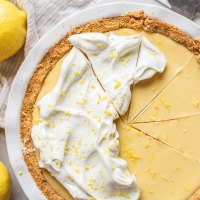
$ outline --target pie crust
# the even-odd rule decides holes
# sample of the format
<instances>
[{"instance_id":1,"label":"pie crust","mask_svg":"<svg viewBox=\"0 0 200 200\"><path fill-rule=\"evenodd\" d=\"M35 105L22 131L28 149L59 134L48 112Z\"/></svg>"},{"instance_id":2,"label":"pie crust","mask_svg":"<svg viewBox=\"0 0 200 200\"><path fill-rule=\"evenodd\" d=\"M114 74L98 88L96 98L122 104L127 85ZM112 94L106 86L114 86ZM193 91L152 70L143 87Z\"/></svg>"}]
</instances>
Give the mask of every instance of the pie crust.
<instances>
[{"instance_id":1,"label":"pie crust","mask_svg":"<svg viewBox=\"0 0 200 200\"><path fill-rule=\"evenodd\" d=\"M137 11L135 12L131 12L125 15L111 18L98 19L81 26L73 29L65 35L66 36L50 49L48 53L44 56L40 63L35 70L29 82L24 98L21 110L21 116L20 120L21 124L20 129L22 143L24 147L23 152L24 159L27 165L28 169L37 185L40 190L41 190L48 200L63 200L63 197L56 193L54 190L44 177L42 171L39 167L37 158L37 154L32 141L31 136L31 131L33 123L33 109L39 93L43 85L45 78L55 65L72 47L67 38L72 35L87 32L100 32L102 33L117 30L123 28L128 28L138 30L142 30L151 33L158 33L166 36L170 38L176 42L184 46L196 55L199 62L200 60L200 40L191 38L192 37L173 26L161 21L161 20L152 18L147 15L142 11ZM191 200L196 200L200 199L200 189L188 199Z\"/></svg>"}]
</instances>

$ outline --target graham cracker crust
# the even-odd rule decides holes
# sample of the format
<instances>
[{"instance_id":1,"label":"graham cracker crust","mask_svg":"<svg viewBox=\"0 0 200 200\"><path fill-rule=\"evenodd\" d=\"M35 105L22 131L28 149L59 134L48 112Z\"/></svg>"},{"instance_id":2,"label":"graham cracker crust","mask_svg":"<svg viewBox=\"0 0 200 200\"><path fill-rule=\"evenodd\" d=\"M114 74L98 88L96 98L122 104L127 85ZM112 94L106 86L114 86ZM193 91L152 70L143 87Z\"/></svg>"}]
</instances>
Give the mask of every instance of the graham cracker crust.
<instances>
[{"instance_id":1,"label":"graham cracker crust","mask_svg":"<svg viewBox=\"0 0 200 200\"><path fill-rule=\"evenodd\" d=\"M21 135L21 139L23 146L23 155L29 171L31 174L38 187L46 197L49 200L65 200L61 196L56 193L43 176L37 160L36 153L31 137L32 121L32 115L35 103L37 99L39 93L43 85L45 78L55 65L65 54L71 50L72 46L68 41L68 37L74 34L82 33L87 32L99 32L103 33L105 32L117 30L123 28L128 28L138 30L143 30L150 33L158 33L166 36L170 38L180 44L184 46L196 55L197 58L200 62L200 40L192 38L191 36L175 27L160 20L152 18L144 13L143 11L138 11L134 12L131 12L125 15L111 18L98 19L85 24L75 28L68 32L64 38L60 40L57 44L52 47L49 51L43 58L35 70L28 84L27 88L22 105L20 121L21 123L20 131ZM199 190L188 200L200 200L200 190Z\"/></svg>"}]
</instances>

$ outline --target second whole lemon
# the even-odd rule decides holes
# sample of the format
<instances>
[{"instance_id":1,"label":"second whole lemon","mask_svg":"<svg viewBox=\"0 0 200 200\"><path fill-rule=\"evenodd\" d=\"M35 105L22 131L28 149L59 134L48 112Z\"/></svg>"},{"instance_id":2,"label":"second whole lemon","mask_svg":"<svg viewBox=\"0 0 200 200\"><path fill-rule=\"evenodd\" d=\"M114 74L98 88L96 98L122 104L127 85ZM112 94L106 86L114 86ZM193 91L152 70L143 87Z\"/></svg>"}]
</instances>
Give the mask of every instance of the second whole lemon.
<instances>
[{"instance_id":1,"label":"second whole lemon","mask_svg":"<svg viewBox=\"0 0 200 200\"><path fill-rule=\"evenodd\" d=\"M8 1L4 0L0 0L0 62L3 61L13 55L20 50L20 49L24 44L26 37L26 13L23 11L19 9L12 3Z\"/></svg>"},{"instance_id":2,"label":"second whole lemon","mask_svg":"<svg viewBox=\"0 0 200 200\"><path fill-rule=\"evenodd\" d=\"M9 200L10 198L10 185L11 183L9 174L7 169L4 164L0 161L0 200Z\"/></svg>"}]
</instances>

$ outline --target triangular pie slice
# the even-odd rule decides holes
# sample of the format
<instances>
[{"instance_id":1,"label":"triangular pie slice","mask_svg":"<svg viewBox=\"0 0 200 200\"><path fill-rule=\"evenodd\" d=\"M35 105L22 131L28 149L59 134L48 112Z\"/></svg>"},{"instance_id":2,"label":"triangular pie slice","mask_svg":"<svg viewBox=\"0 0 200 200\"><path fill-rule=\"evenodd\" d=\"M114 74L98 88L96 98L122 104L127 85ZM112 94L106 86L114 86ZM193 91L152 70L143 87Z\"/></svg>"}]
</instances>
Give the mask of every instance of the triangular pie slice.
<instances>
[{"instance_id":1,"label":"triangular pie slice","mask_svg":"<svg viewBox=\"0 0 200 200\"><path fill-rule=\"evenodd\" d=\"M121 121L117 119L117 129L120 135L120 156L128 162L128 168L136 175L136 179L142 190L141 193L141 200L145 199L150 200L183 200L187 199L198 189L200 180L200 163L192 160L186 156L164 144L152 138L137 130L126 125Z\"/></svg>"},{"instance_id":2,"label":"triangular pie slice","mask_svg":"<svg viewBox=\"0 0 200 200\"><path fill-rule=\"evenodd\" d=\"M141 32L141 34L145 36L148 39L165 55L167 60L167 64L166 68L163 73L158 73L153 77L150 79L143 81L140 82L133 87L132 92L132 97L130 106L129 113L128 121L132 121L151 100L163 90L166 86L184 66L193 56L193 54L183 46L173 41L167 37L156 33L154 34L150 34L145 32ZM125 33L128 34L129 32L125 29ZM119 34L123 34L122 30Z\"/></svg>"},{"instance_id":3,"label":"triangular pie slice","mask_svg":"<svg viewBox=\"0 0 200 200\"><path fill-rule=\"evenodd\" d=\"M200 86L200 65L194 56L178 74L175 78L146 108L143 112L141 112L139 116L132 121L132 123L158 121L174 119L192 115L200 113L200 89L199 84Z\"/></svg>"},{"instance_id":4,"label":"triangular pie slice","mask_svg":"<svg viewBox=\"0 0 200 200\"><path fill-rule=\"evenodd\" d=\"M142 123L134 124L133 127L165 143L173 148L178 150L186 154L190 157L195 160L198 160L200 163L200 131L199 127L200 119L200 115L195 115L193 116L187 117L175 120L147 123Z\"/></svg>"}]
</instances>

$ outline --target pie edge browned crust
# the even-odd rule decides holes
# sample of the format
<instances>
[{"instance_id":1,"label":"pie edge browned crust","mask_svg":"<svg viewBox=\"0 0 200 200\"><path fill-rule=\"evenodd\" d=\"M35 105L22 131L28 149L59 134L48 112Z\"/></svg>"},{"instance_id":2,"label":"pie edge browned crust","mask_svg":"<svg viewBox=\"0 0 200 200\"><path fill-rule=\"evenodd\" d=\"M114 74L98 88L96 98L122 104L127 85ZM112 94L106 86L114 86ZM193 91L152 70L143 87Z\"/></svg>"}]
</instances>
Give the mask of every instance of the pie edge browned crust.
<instances>
[{"instance_id":1,"label":"pie edge browned crust","mask_svg":"<svg viewBox=\"0 0 200 200\"><path fill-rule=\"evenodd\" d=\"M153 18L147 15L142 11L134 11L136 12L131 12L123 16L119 16L110 18L97 19L88 23L75 28L68 32L64 38L62 39L49 50L43 58L35 70L28 84L22 105L21 109L20 124L20 129L21 139L23 147L23 155L29 171L31 174L38 187L46 197L49 200L63 200L63 198L58 194L53 189L46 180L42 174L42 171L39 167L36 155L36 151L33 144L31 137L32 122L33 116L32 116L35 103L37 99L39 93L43 85L45 78L55 65L72 47L67 38L71 35L86 32L105 32L117 30L123 28L129 28L137 30L143 30L150 33L158 33L166 36L179 43L184 46L195 54L198 60L200 60L200 40L193 38L186 33L173 26L162 21L158 19ZM197 190L197 192L188 199L190 200L200 200L200 190Z\"/></svg>"}]
</instances>

